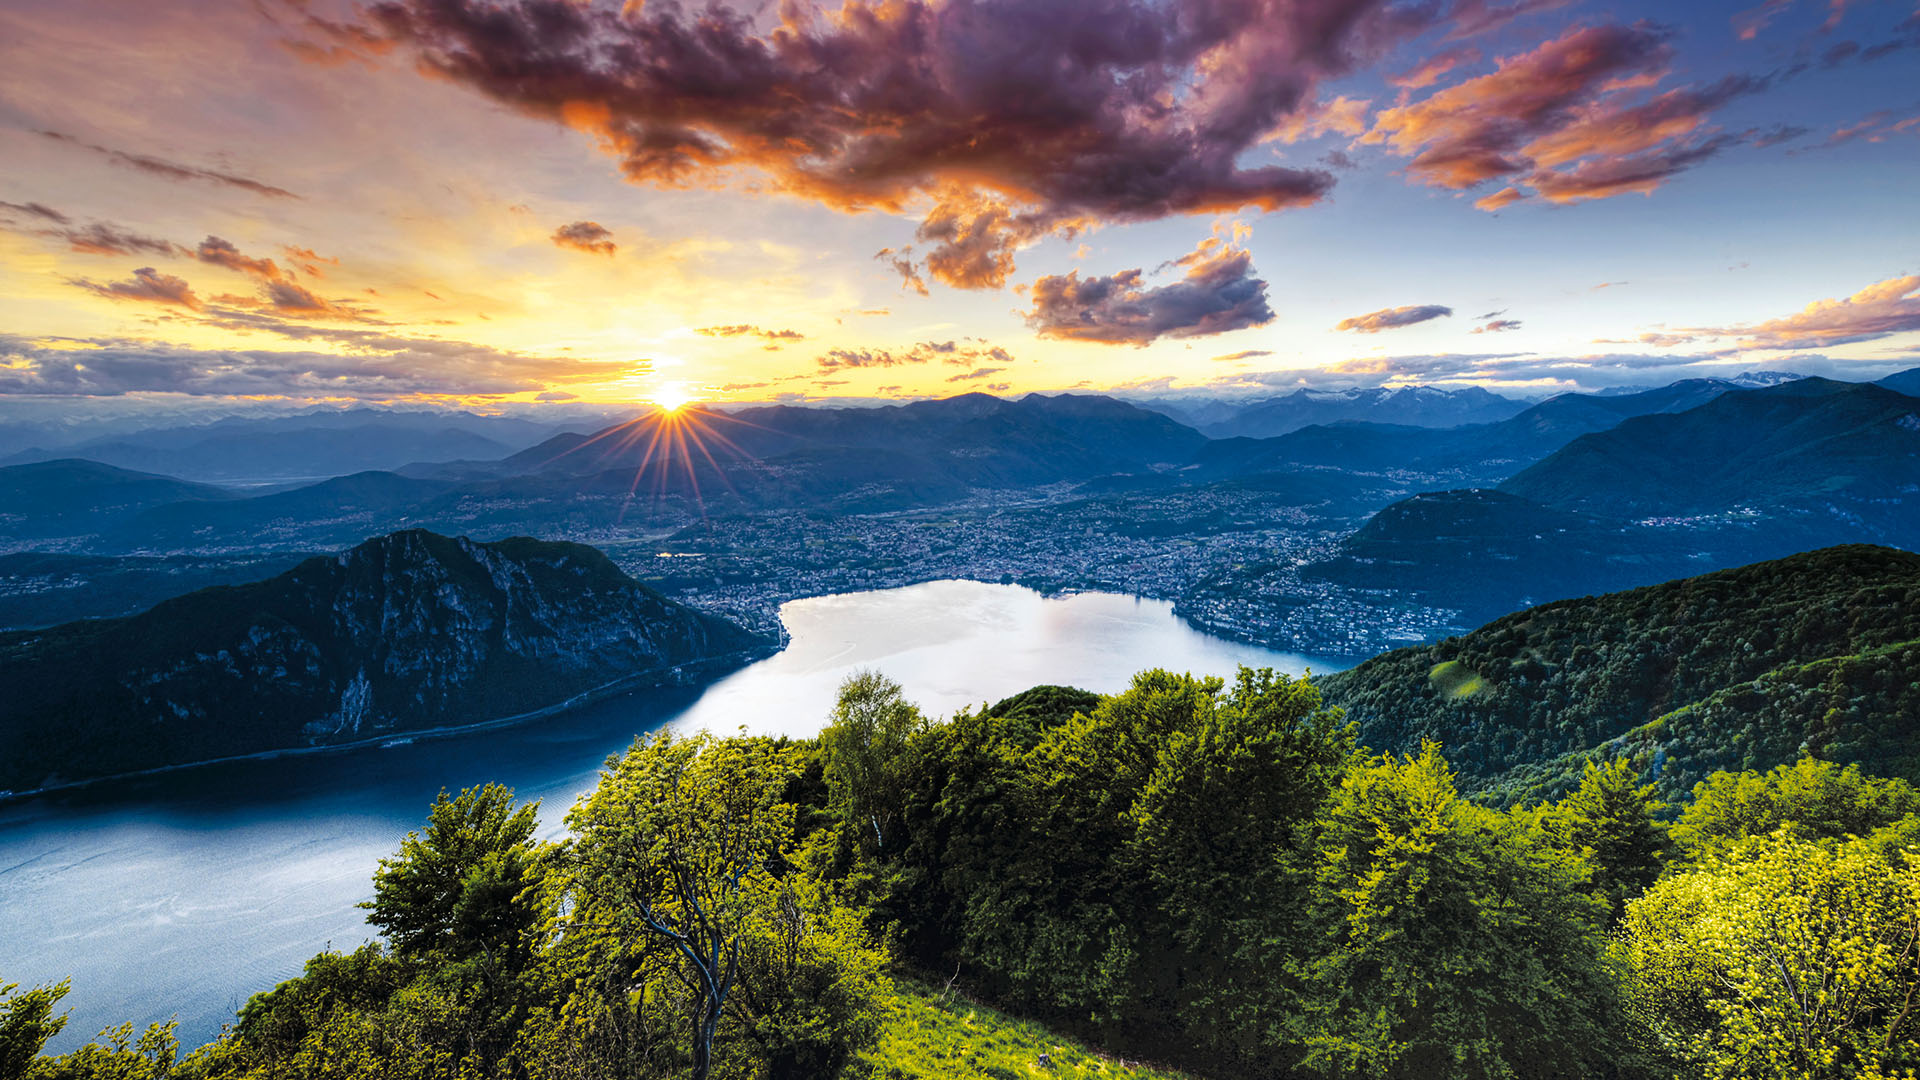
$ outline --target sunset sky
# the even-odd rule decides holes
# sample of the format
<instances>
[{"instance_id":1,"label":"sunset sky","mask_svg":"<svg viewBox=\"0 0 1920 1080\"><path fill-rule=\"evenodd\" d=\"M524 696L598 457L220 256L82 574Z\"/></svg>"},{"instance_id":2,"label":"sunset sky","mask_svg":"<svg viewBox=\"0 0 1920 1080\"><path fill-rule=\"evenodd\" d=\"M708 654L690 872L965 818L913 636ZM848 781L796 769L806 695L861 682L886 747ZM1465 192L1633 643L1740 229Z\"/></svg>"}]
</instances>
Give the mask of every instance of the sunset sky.
<instances>
[{"instance_id":1,"label":"sunset sky","mask_svg":"<svg viewBox=\"0 0 1920 1080\"><path fill-rule=\"evenodd\" d=\"M316 0L6 0L0 17L0 394L46 402L81 398L462 403L799 400L1174 386L1229 392L1418 382L1542 393L1768 368L1866 379L1920 364L1920 15L1912 0L1760 0L1758 6L1534 0L1004 0L696 7L655 0L405 0L359 5Z\"/></svg>"}]
</instances>

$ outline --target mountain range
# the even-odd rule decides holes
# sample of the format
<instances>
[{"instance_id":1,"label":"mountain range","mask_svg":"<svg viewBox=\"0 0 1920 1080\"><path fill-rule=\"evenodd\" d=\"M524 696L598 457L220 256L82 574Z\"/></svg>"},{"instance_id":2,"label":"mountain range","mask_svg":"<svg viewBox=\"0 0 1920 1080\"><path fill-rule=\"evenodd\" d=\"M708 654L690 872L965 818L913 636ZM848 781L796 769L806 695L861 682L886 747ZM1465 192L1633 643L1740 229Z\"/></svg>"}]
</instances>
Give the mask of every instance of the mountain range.
<instances>
[{"instance_id":1,"label":"mountain range","mask_svg":"<svg viewBox=\"0 0 1920 1080\"><path fill-rule=\"evenodd\" d=\"M0 701L0 788L18 789L256 752L332 745L423 730L495 721L615 688L689 680L764 652L775 644L725 620L689 609L630 579L593 547L520 538L486 544L415 530L378 537L336 556L312 558L265 582L188 592L135 616L70 623L43 630L0 633L0 678L10 689Z\"/></svg>"},{"instance_id":2,"label":"mountain range","mask_svg":"<svg viewBox=\"0 0 1920 1080\"><path fill-rule=\"evenodd\" d=\"M231 417L212 422L60 440L47 447L26 447L0 459L0 466L77 458L144 472L155 472L190 480L235 484L306 482L369 470L393 470L412 463L499 459L565 430L564 422L461 412L354 408L275 417Z\"/></svg>"}]
</instances>

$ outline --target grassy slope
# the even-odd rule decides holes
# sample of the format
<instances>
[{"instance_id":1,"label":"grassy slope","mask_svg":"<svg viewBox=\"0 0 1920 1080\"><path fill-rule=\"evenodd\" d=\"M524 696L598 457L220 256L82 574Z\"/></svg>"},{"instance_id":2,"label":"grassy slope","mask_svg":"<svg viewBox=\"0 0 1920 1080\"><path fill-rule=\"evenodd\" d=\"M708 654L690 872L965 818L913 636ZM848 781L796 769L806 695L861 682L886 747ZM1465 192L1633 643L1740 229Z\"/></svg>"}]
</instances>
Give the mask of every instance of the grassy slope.
<instances>
[{"instance_id":1,"label":"grassy slope","mask_svg":"<svg viewBox=\"0 0 1920 1080\"><path fill-rule=\"evenodd\" d=\"M1037 1024L1015 1018L929 986L902 980L880 1045L857 1060L848 1075L866 1080L1022 1080L1045 1077L1049 1080L1193 1080L1187 1074L1121 1062L1063 1038ZM1040 1054L1049 1055L1051 1069L1038 1065Z\"/></svg>"}]
</instances>

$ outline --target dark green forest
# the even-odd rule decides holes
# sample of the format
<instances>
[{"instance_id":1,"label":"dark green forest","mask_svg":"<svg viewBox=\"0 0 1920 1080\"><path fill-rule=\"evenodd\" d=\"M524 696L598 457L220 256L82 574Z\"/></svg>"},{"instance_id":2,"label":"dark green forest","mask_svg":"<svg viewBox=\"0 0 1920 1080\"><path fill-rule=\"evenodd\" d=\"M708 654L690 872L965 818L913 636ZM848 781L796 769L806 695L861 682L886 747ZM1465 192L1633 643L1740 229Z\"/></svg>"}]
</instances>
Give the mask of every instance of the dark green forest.
<instances>
[{"instance_id":1,"label":"dark green forest","mask_svg":"<svg viewBox=\"0 0 1920 1080\"><path fill-rule=\"evenodd\" d=\"M536 839L534 810L497 785L444 795L373 879L373 943L312 958L302 975L253 997L221 1038L182 1057L167 1028L115 1031L64 1057L37 1053L58 1027L59 985L0 993L0 1075L51 1078L755 1078L1150 1075L984 1055L1004 1034L979 1017L913 1040L899 1034L937 984L1121 1054L1212 1078L1907 1077L1920 1067L1920 790L1812 755L1764 771L1716 772L1669 805L1628 758L1586 761L1565 796L1503 808L1469 798L1440 744L1376 755L1312 682L1244 668L1233 682L1149 670L1112 697L1047 686L936 722L877 674L848 680L829 724L816 740L654 736L608 762L598 787L570 810L559 843Z\"/></svg>"},{"instance_id":2,"label":"dark green forest","mask_svg":"<svg viewBox=\"0 0 1920 1080\"><path fill-rule=\"evenodd\" d=\"M1713 770L1765 769L1807 753L1888 775L1915 776L1920 698L1912 656L1920 635L1920 555L1883 547L1850 544L1619 593L1547 604L1500 618L1473 632L1428 646L1396 650L1317 681L1325 696L1356 722L1363 745L1409 753L1427 739L1441 741L1466 790L1504 802L1563 795L1579 784L1585 763L1631 756L1664 799L1679 800Z\"/></svg>"}]
</instances>

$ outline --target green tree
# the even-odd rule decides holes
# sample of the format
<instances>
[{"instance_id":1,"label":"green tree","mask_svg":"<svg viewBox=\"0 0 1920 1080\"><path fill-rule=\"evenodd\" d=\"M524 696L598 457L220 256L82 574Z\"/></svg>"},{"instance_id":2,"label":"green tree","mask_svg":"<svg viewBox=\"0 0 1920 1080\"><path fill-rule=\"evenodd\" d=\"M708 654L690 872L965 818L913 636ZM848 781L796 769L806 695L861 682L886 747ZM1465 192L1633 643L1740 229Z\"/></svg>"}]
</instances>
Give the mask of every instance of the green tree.
<instances>
[{"instance_id":1,"label":"green tree","mask_svg":"<svg viewBox=\"0 0 1920 1080\"><path fill-rule=\"evenodd\" d=\"M439 953L456 959L482 953L498 961L523 960L544 913L537 892L544 875L544 851L532 837L537 826L538 803L515 807L512 788L490 783L465 790L452 799L442 790L431 808L425 830L409 832L395 856L381 860L373 878L374 898L361 905L402 957Z\"/></svg>"},{"instance_id":2,"label":"green tree","mask_svg":"<svg viewBox=\"0 0 1920 1080\"><path fill-rule=\"evenodd\" d=\"M1629 1007L1663 1050L1685 1069L1714 1080L1826 1080L1910 1077L1920 1068L1920 863L1894 864L1872 840L1811 841L1784 829L1713 852L1701 865L1663 880L1629 906L1620 950L1626 962Z\"/></svg>"},{"instance_id":3,"label":"green tree","mask_svg":"<svg viewBox=\"0 0 1920 1080\"><path fill-rule=\"evenodd\" d=\"M1791 765L1781 765L1767 772L1714 773L1695 787L1693 801L1682 813L1673 830L1674 841L1695 855L1746 837L1768 835L1782 827L1789 827L1798 835L1809 838L1859 837L1920 811L1920 790L1900 779L1868 777L1855 765L1841 766L1832 762L1805 757Z\"/></svg>"},{"instance_id":4,"label":"green tree","mask_svg":"<svg viewBox=\"0 0 1920 1080\"><path fill-rule=\"evenodd\" d=\"M926 724L918 709L904 699L902 687L875 671L860 671L848 677L841 686L828 724L819 737L831 802L846 823L860 834L863 845L870 840L873 851L886 849L900 801L900 781L909 740Z\"/></svg>"},{"instance_id":5,"label":"green tree","mask_svg":"<svg viewBox=\"0 0 1920 1080\"><path fill-rule=\"evenodd\" d=\"M1605 764L1587 762L1579 788L1561 801L1541 809L1535 820L1547 843L1583 856L1591 868L1591 886L1609 901L1616 919L1623 913L1626 900L1639 895L1658 877L1664 865L1667 829L1658 816L1663 806L1654 798L1654 787L1640 784L1638 773L1628 760L1617 759Z\"/></svg>"},{"instance_id":6,"label":"green tree","mask_svg":"<svg viewBox=\"0 0 1920 1080\"><path fill-rule=\"evenodd\" d=\"M1472 1078L1604 1075L1613 1046L1615 994L1604 951L1605 906L1585 887L1591 872L1582 857L1537 844L1521 819L1463 801L1436 744L1428 742L1417 756L1383 759L1348 774L1328 810L1317 885L1323 938L1307 969L1309 997L1303 1034L1307 1073L1341 1077Z\"/></svg>"},{"instance_id":7,"label":"green tree","mask_svg":"<svg viewBox=\"0 0 1920 1080\"><path fill-rule=\"evenodd\" d=\"M794 746L754 739L675 738L665 733L611 762L599 785L567 818L575 836L566 859L573 910L562 924L602 970L612 968L622 997L684 1002L688 1072L696 1080L712 1075L722 1052L753 1043L811 1062L870 1042L876 1031L858 1017L876 1007L871 997L884 987L875 960L844 919L797 901L793 845L795 807L781 796L803 765ZM791 995L793 986L815 985L857 998L808 1013ZM793 1023L815 1025L812 1034L794 1029Z\"/></svg>"},{"instance_id":8,"label":"green tree","mask_svg":"<svg viewBox=\"0 0 1920 1080\"><path fill-rule=\"evenodd\" d=\"M63 1030L67 1022L66 1015L55 1016L53 1010L70 989L70 981L64 980L56 984L20 991L18 984L0 984L0 1077L10 1078L24 1076L29 1065L48 1041Z\"/></svg>"}]
</instances>

